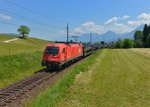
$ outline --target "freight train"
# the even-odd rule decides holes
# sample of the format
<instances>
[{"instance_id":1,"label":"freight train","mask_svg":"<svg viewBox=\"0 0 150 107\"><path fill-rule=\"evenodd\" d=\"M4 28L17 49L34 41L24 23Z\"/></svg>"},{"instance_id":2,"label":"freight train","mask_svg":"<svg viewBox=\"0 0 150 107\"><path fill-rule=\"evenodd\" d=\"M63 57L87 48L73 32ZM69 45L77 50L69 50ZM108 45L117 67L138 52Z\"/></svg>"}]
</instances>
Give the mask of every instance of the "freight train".
<instances>
[{"instance_id":1,"label":"freight train","mask_svg":"<svg viewBox=\"0 0 150 107\"><path fill-rule=\"evenodd\" d=\"M67 65L74 62L75 61L82 59L82 58L87 56L93 53L98 49L99 49L100 46L96 45L86 44L71 42L57 42L53 43L49 43L46 47L44 51L42 63L42 66L46 66L46 68L56 69L57 67L57 69Z\"/></svg>"}]
</instances>

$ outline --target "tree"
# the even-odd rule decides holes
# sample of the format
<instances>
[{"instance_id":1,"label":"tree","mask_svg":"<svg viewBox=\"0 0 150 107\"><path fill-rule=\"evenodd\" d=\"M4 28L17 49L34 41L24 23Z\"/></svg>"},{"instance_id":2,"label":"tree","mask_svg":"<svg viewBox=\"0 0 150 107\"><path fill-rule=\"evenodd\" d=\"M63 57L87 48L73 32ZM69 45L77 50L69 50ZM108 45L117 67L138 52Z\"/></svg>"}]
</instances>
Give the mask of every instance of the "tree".
<instances>
[{"instance_id":1,"label":"tree","mask_svg":"<svg viewBox=\"0 0 150 107\"><path fill-rule=\"evenodd\" d=\"M109 48L115 48L115 42L113 41L109 43Z\"/></svg>"},{"instance_id":2,"label":"tree","mask_svg":"<svg viewBox=\"0 0 150 107\"><path fill-rule=\"evenodd\" d=\"M118 40L115 44L115 47L118 48L123 48L123 40L119 39Z\"/></svg>"},{"instance_id":3,"label":"tree","mask_svg":"<svg viewBox=\"0 0 150 107\"><path fill-rule=\"evenodd\" d=\"M149 47L150 49L150 33L147 38L147 47Z\"/></svg>"},{"instance_id":4,"label":"tree","mask_svg":"<svg viewBox=\"0 0 150 107\"><path fill-rule=\"evenodd\" d=\"M143 42L139 40L135 41L134 42L134 47L137 48L142 48L143 46Z\"/></svg>"},{"instance_id":5,"label":"tree","mask_svg":"<svg viewBox=\"0 0 150 107\"><path fill-rule=\"evenodd\" d=\"M135 43L135 47L139 47L138 48L143 46L142 40L143 36L143 32L139 30L137 30L134 34Z\"/></svg>"},{"instance_id":6,"label":"tree","mask_svg":"<svg viewBox=\"0 0 150 107\"><path fill-rule=\"evenodd\" d=\"M123 48L132 48L134 44L135 43L131 40L127 38L128 39L124 39L123 44Z\"/></svg>"},{"instance_id":7,"label":"tree","mask_svg":"<svg viewBox=\"0 0 150 107\"><path fill-rule=\"evenodd\" d=\"M143 33L143 37L142 41L143 41L145 47L146 47L146 43L149 32L148 28L149 30L149 28L147 24L144 25Z\"/></svg>"},{"instance_id":8,"label":"tree","mask_svg":"<svg viewBox=\"0 0 150 107\"><path fill-rule=\"evenodd\" d=\"M150 26L149 24L147 30L148 28L148 34L150 34Z\"/></svg>"},{"instance_id":9,"label":"tree","mask_svg":"<svg viewBox=\"0 0 150 107\"><path fill-rule=\"evenodd\" d=\"M22 36L24 38L29 34L30 30L27 26L23 25L21 25L17 30Z\"/></svg>"}]
</instances>

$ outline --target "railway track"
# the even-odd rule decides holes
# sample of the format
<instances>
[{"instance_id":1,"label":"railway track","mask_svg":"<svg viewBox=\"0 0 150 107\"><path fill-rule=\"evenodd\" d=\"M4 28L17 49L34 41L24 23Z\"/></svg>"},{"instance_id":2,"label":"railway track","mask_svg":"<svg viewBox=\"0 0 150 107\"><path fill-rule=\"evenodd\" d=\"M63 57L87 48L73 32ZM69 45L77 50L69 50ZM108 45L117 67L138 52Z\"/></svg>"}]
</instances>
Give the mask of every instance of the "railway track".
<instances>
[{"instance_id":1,"label":"railway track","mask_svg":"<svg viewBox=\"0 0 150 107\"><path fill-rule=\"evenodd\" d=\"M65 70L69 68L75 64L79 63L82 60L79 60L70 65L68 65L64 68L56 70L52 72L48 72L44 69L39 71L33 75L29 77L14 83L8 86L1 89L0 90L0 107L2 107L6 106L14 100L20 97L26 93L27 92L33 89L45 81L46 81L56 75L61 71Z\"/></svg>"},{"instance_id":2,"label":"railway track","mask_svg":"<svg viewBox=\"0 0 150 107\"><path fill-rule=\"evenodd\" d=\"M8 86L4 88L0 89L0 106L5 106L9 103L10 103L17 98L21 96L30 90L31 90L35 87L47 80L53 76L56 75L57 72L51 72L53 73L47 72L44 70L39 71L41 72L36 73L33 75L27 78L17 82Z\"/></svg>"}]
</instances>

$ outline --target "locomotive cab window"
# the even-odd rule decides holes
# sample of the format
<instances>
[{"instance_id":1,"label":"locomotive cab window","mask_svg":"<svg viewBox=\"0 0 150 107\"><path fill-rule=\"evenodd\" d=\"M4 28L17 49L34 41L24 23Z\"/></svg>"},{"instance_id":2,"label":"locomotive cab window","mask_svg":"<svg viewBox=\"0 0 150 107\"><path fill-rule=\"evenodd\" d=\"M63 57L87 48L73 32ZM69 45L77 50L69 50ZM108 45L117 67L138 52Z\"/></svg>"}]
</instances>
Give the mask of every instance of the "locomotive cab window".
<instances>
[{"instance_id":1,"label":"locomotive cab window","mask_svg":"<svg viewBox=\"0 0 150 107\"><path fill-rule=\"evenodd\" d=\"M65 48L63 48L62 53L65 53Z\"/></svg>"},{"instance_id":2,"label":"locomotive cab window","mask_svg":"<svg viewBox=\"0 0 150 107\"><path fill-rule=\"evenodd\" d=\"M50 46L46 48L46 53L53 55L57 55L59 51L59 47Z\"/></svg>"}]
</instances>

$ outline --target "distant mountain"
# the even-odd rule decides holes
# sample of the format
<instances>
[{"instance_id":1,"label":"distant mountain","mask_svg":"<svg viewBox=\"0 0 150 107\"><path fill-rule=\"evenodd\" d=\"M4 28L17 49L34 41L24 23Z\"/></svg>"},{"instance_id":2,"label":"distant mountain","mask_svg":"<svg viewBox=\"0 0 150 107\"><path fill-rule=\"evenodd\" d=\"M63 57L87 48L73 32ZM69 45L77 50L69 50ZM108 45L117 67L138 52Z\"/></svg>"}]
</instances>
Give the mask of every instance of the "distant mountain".
<instances>
[{"instance_id":1,"label":"distant mountain","mask_svg":"<svg viewBox=\"0 0 150 107\"><path fill-rule=\"evenodd\" d=\"M127 38L134 39L134 34L136 30L143 30L144 26L145 25L142 25L138 27L132 31L128 33L118 34L112 31L109 31L105 33L100 35L101 34L93 33L92 36L92 42L97 42L105 40L103 41L108 42L119 40L117 39L120 39L118 38L123 39ZM82 34L81 37L80 35L78 41L85 42L89 42L90 40L90 34L88 33L84 33L86 34Z\"/></svg>"},{"instance_id":2,"label":"distant mountain","mask_svg":"<svg viewBox=\"0 0 150 107\"><path fill-rule=\"evenodd\" d=\"M126 38L134 39L134 35L135 31L139 30L143 30L144 26L145 25L142 25L138 27L132 31L128 33L124 34L123 38L122 36L123 39Z\"/></svg>"},{"instance_id":3,"label":"distant mountain","mask_svg":"<svg viewBox=\"0 0 150 107\"><path fill-rule=\"evenodd\" d=\"M109 42L110 41L114 41L120 36L122 35L120 34L118 34L112 31L109 31L99 36L102 36L104 41Z\"/></svg>"},{"instance_id":4,"label":"distant mountain","mask_svg":"<svg viewBox=\"0 0 150 107\"><path fill-rule=\"evenodd\" d=\"M109 31L105 33L100 35L101 34L93 33L92 34L92 42L106 41L107 42L113 41L118 39L120 35L114 32L110 31ZM78 41L85 42L90 42L90 34L88 33L84 34L83 33L80 37L79 35Z\"/></svg>"}]
</instances>

